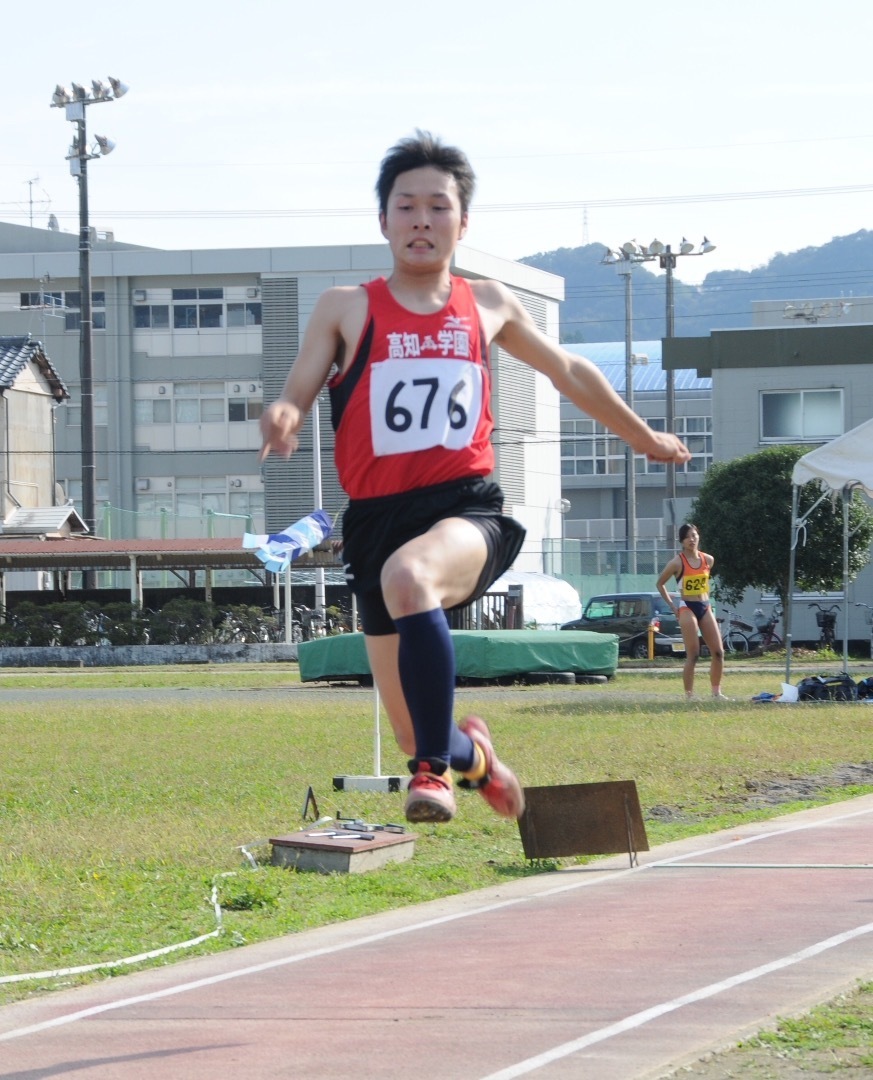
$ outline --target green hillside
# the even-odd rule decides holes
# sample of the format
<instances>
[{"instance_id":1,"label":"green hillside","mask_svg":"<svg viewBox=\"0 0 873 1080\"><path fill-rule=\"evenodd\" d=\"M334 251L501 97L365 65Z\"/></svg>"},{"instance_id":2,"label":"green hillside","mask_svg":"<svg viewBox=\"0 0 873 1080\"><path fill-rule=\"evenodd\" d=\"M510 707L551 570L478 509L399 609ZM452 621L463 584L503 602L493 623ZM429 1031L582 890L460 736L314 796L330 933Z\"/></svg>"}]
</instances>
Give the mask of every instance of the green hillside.
<instances>
[{"instance_id":1,"label":"green hillside","mask_svg":"<svg viewBox=\"0 0 873 1080\"><path fill-rule=\"evenodd\" d=\"M810 247L788 254L778 253L764 266L748 271L719 271L708 274L700 286L684 284L681 279L681 259L674 274L676 336L704 336L714 329L750 327L752 301L764 300L831 299L873 295L873 231L861 230L848 236L838 237L819 247ZM563 276L566 283L566 297L561 309L561 340L571 342L624 340L624 278L616 273L615 267L600 264L607 249L603 244L593 243L580 247L558 249L525 257L519 261ZM634 337L638 340L662 338L665 331L665 296L663 275L649 271L645 265L637 265L633 272Z\"/></svg>"}]
</instances>

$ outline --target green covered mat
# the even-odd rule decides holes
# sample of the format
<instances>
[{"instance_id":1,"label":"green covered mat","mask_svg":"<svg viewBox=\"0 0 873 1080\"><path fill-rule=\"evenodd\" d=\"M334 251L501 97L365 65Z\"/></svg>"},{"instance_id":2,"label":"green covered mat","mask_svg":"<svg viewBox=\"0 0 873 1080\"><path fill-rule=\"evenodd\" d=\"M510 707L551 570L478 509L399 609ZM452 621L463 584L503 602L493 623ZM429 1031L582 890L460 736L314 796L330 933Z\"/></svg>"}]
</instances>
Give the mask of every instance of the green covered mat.
<instances>
[{"instance_id":1,"label":"green covered mat","mask_svg":"<svg viewBox=\"0 0 873 1080\"><path fill-rule=\"evenodd\" d=\"M531 673L564 672L586 675L614 675L618 660L618 636L584 631L460 631L451 631L456 653L457 676L464 678L494 678ZM370 672L362 633L336 635L299 644L298 653L301 680L308 681L367 676Z\"/></svg>"}]
</instances>

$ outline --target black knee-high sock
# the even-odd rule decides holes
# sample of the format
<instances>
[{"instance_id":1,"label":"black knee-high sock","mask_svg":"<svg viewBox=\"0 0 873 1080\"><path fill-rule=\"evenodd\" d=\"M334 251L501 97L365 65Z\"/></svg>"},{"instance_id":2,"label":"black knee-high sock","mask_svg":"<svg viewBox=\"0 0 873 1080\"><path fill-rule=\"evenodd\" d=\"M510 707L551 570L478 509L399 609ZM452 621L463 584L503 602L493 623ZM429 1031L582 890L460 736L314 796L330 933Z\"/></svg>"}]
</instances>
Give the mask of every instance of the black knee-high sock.
<instances>
[{"instance_id":1,"label":"black knee-high sock","mask_svg":"<svg viewBox=\"0 0 873 1080\"><path fill-rule=\"evenodd\" d=\"M450 763L453 768L463 772L472 769L475 756L472 740L455 726L453 718L455 671L455 655L447 620L443 609L437 609L395 619L395 626L399 635L398 663L400 680L412 721L416 744L416 759L436 758Z\"/></svg>"}]
</instances>

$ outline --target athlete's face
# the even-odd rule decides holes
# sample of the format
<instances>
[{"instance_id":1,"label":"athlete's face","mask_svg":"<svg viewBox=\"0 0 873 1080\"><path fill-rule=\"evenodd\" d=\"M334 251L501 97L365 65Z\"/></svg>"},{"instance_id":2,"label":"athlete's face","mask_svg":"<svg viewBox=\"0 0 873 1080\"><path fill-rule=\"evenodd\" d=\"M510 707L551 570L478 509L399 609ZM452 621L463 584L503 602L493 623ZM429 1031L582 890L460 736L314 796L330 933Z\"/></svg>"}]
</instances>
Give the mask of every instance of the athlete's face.
<instances>
[{"instance_id":1,"label":"athlete's face","mask_svg":"<svg viewBox=\"0 0 873 1080\"><path fill-rule=\"evenodd\" d=\"M696 550L699 544L699 535L696 529L691 528L688 532L682 542L683 548L688 551Z\"/></svg>"},{"instance_id":2,"label":"athlete's face","mask_svg":"<svg viewBox=\"0 0 873 1080\"><path fill-rule=\"evenodd\" d=\"M399 174L389 195L386 212L380 215L380 223L383 234L390 244L395 260L408 265L432 266L450 259L457 242L464 236L467 226L467 214L462 212L456 181L452 175L432 167L427 166Z\"/></svg>"}]
</instances>

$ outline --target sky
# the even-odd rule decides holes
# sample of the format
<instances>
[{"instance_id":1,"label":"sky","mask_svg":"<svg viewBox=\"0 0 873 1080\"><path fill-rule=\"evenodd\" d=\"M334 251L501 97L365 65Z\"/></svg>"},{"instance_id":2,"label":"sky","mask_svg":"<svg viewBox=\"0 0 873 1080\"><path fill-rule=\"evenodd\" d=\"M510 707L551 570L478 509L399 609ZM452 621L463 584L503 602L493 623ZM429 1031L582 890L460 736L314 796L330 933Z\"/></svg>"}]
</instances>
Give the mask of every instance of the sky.
<instances>
[{"instance_id":1,"label":"sky","mask_svg":"<svg viewBox=\"0 0 873 1080\"><path fill-rule=\"evenodd\" d=\"M6 152L0 166L0 220L45 227L52 212L66 232L78 230L78 193L65 159L75 128L50 102L55 85L118 77L130 87L124 98L86 108L89 142L99 133L117 142L112 154L88 164L90 223L127 243L176 249L381 243L373 188L382 154L399 139L423 128L464 149L479 177L466 245L508 259L595 241L615 248L628 240L714 242L715 252L678 260L676 278L694 284L712 270L753 269L773 257L873 226L873 7L868 0L733 0L594 3L590 0L480 0L436 5L396 0L211 0L153 0L141 5L83 5L47 1L5 20L3 65Z\"/></svg>"}]
</instances>

